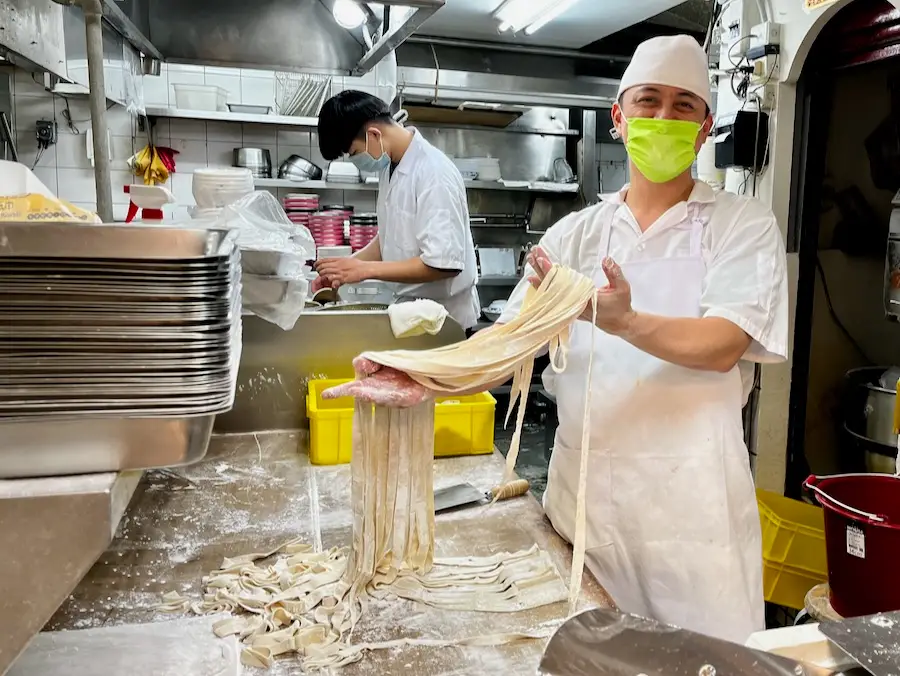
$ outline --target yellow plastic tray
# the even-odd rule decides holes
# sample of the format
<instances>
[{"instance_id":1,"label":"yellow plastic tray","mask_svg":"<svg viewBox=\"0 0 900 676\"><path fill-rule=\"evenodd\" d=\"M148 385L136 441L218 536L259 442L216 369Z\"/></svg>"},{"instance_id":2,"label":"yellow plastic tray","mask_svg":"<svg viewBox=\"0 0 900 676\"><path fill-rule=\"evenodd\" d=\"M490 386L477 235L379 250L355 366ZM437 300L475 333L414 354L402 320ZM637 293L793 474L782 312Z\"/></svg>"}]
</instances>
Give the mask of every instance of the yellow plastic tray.
<instances>
[{"instance_id":1,"label":"yellow plastic tray","mask_svg":"<svg viewBox=\"0 0 900 676\"><path fill-rule=\"evenodd\" d=\"M762 530L765 599L770 602L796 609L803 609L806 593L813 587L827 580L827 565L824 530L824 518L821 508L758 489L757 494Z\"/></svg>"},{"instance_id":2,"label":"yellow plastic tray","mask_svg":"<svg viewBox=\"0 0 900 676\"><path fill-rule=\"evenodd\" d=\"M496 401L489 392L463 397L445 397L437 399L435 415L435 457L492 453L494 445L494 422ZM306 400L307 413L310 423L310 459L313 464L322 465L344 464L350 462L352 455L352 436L353 398L347 397L325 401L320 394L325 390L348 380L312 380L309 384Z\"/></svg>"}]
</instances>

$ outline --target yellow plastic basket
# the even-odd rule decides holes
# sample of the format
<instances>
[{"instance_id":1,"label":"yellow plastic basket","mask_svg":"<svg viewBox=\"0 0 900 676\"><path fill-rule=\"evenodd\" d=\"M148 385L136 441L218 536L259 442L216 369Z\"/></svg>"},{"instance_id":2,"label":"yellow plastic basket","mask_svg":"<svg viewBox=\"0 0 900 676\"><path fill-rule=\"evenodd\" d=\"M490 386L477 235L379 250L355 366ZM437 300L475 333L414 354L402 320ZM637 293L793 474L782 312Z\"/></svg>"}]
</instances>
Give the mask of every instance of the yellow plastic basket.
<instances>
[{"instance_id":1,"label":"yellow plastic basket","mask_svg":"<svg viewBox=\"0 0 900 676\"><path fill-rule=\"evenodd\" d=\"M824 518L821 508L758 489L757 494L762 529L764 593L766 601L796 609L802 609L809 589L828 580L824 530Z\"/></svg>"},{"instance_id":2,"label":"yellow plastic basket","mask_svg":"<svg viewBox=\"0 0 900 676\"><path fill-rule=\"evenodd\" d=\"M446 397L437 399L435 415L435 457L460 455L490 454L494 447L494 424L496 401L489 392L463 397ZM325 390L348 380L312 380L309 384L306 400L307 413L310 423L310 461L317 465L336 465L350 462L352 455L352 436L353 398L347 397L325 401L320 394Z\"/></svg>"}]
</instances>

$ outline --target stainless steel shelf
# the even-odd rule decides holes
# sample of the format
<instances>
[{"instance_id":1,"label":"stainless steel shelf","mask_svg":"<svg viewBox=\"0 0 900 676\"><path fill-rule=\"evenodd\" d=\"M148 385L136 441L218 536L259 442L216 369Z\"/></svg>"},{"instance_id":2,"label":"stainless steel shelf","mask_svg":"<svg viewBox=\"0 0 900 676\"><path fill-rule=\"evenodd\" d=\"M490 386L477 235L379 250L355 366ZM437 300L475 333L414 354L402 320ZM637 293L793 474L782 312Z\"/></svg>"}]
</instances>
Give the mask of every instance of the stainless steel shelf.
<instances>
[{"instance_id":1,"label":"stainless steel shelf","mask_svg":"<svg viewBox=\"0 0 900 676\"><path fill-rule=\"evenodd\" d=\"M188 119L223 122L273 124L288 126L311 127L316 127L318 123L318 117L306 117L236 113L221 111L206 111L186 110L174 108L146 107L146 113L147 117L158 117Z\"/></svg>"},{"instance_id":2,"label":"stainless steel shelf","mask_svg":"<svg viewBox=\"0 0 900 676\"><path fill-rule=\"evenodd\" d=\"M309 181L301 182L284 179L255 179L255 187L268 188L292 188L314 190L377 191L379 183L343 183L323 181ZM523 192L553 194L565 194L576 195L577 191L567 190L556 190L526 186L522 187L508 187L499 182L476 181L465 181L466 189L517 192Z\"/></svg>"},{"instance_id":3,"label":"stainless steel shelf","mask_svg":"<svg viewBox=\"0 0 900 676\"><path fill-rule=\"evenodd\" d=\"M254 179L255 186L259 188L286 188L316 191L321 190L367 191L378 191L378 183L346 183L330 182L322 180L301 182L284 179Z\"/></svg>"}]
</instances>

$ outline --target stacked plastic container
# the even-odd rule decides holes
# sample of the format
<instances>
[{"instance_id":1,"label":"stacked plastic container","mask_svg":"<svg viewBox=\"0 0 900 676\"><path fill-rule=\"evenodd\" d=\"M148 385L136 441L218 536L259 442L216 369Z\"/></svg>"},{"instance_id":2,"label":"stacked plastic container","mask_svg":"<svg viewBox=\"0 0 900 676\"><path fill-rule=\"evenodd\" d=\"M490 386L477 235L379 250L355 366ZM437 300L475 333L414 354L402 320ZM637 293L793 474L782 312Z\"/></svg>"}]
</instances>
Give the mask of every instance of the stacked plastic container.
<instances>
[{"instance_id":1,"label":"stacked plastic container","mask_svg":"<svg viewBox=\"0 0 900 676\"><path fill-rule=\"evenodd\" d=\"M355 252L360 250L369 244L378 235L378 226L377 215L374 213L361 213L357 214L353 214L350 218L349 239L352 250Z\"/></svg>"}]
</instances>

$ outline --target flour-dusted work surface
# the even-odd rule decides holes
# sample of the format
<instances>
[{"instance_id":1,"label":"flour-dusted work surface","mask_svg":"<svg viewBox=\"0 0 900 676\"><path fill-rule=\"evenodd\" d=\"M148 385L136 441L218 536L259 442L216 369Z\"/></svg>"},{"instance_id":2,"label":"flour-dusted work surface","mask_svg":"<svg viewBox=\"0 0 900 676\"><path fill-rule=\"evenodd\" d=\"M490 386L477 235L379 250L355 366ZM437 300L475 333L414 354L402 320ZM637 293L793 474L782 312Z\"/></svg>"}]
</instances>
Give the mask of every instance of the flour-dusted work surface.
<instances>
[{"instance_id":1,"label":"flour-dusted work surface","mask_svg":"<svg viewBox=\"0 0 900 676\"><path fill-rule=\"evenodd\" d=\"M305 433L274 433L216 436L204 462L169 473L149 473L139 487L113 543L47 626L48 630L73 629L172 620L173 616L155 610L163 593L174 590L193 597L200 594L201 578L217 568L224 557L270 550L289 539L300 538L316 547L349 546L351 538L350 466L314 467L308 463ZM572 550L556 535L534 498L528 496L489 506L478 506L436 516L436 557L484 556L538 546L549 553L564 580L568 580ZM550 631L567 615L565 602L515 614L444 611L413 602L373 600L352 635L352 644L408 638L461 639L493 633ZM467 675L497 669L504 673L533 673L538 665L545 641L532 641L504 647L405 647L367 654L360 662L339 670L348 676L406 674L436 676ZM435 462L435 489L467 481L486 491L501 481L503 470L502 456L446 458ZM611 602L603 590L586 574L582 603L607 608ZM268 672L248 669L246 673L268 673L274 676L302 673L297 658L279 658Z\"/></svg>"}]
</instances>

